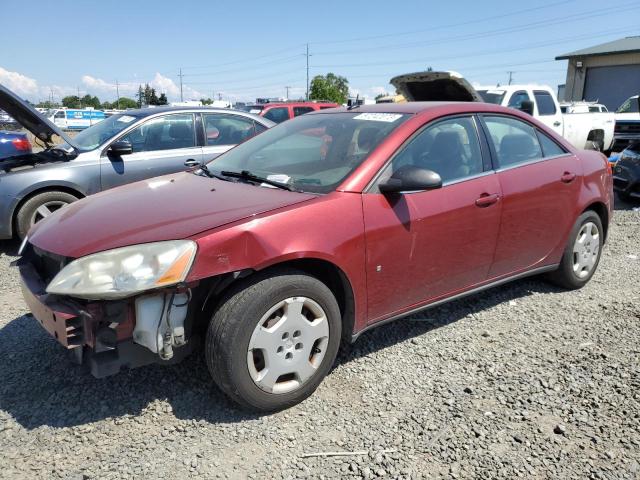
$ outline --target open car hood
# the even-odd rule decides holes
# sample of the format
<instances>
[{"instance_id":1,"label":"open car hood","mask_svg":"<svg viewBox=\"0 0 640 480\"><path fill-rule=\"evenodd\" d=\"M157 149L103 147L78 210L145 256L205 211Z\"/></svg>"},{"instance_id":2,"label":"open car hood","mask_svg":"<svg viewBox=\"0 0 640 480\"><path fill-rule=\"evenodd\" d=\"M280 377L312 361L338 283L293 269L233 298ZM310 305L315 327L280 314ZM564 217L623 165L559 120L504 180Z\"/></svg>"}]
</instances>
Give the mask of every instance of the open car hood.
<instances>
[{"instance_id":1,"label":"open car hood","mask_svg":"<svg viewBox=\"0 0 640 480\"><path fill-rule=\"evenodd\" d=\"M53 136L56 135L60 137L69 145L76 148L70 138L66 135L55 125L43 116L36 110L10 90L0 84L0 110L3 110L16 120L17 122L32 133L37 138L47 144L47 146L54 145Z\"/></svg>"},{"instance_id":2,"label":"open car hood","mask_svg":"<svg viewBox=\"0 0 640 480\"><path fill-rule=\"evenodd\" d=\"M482 98L469 82L459 73L451 71L439 72L428 71L400 75L391 79L390 82L407 101L462 101L469 102L471 101L482 102Z\"/></svg>"}]
</instances>

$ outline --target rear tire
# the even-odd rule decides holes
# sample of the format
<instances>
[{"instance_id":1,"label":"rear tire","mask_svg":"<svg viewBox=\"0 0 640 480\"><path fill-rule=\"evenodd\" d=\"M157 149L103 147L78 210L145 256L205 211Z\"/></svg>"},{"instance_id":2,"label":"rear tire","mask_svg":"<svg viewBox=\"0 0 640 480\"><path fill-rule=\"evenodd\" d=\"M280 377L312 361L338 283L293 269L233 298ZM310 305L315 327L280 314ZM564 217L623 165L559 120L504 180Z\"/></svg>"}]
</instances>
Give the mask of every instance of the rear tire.
<instances>
[{"instance_id":1,"label":"rear tire","mask_svg":"<svg viewBox=\"0 0 640 480\"><path fill-rule=\"evenodd\" d=\"M329 372L336 358L341 338L341 315L336 299L328 287L318 280L299 271L287 269L256 274L234 288L224 296L210 323L206 337L205 354L209 369L215 383L233 400L246 409L263 412L277 411L293 406L311 395Z\"/></svg>"},{"instance_id":2,"label":"rear tire","mask_svg":"<svg viewBox=\"0 0 640 480\"><path fill-rule=\"evenodd\" d=\"M600 218L594 211L587 211L579 216L571 231L570 236L558 269L548 274L547 278L553 283L567 289L580 289L591 279L597 268L601 257L604 232Z\"/></svg>"},{"instance_id":3,"label":"rear tire","mask_svg":"<svg viewBox=\"0 0 640 480\"><path fill-rule=\"evenodd\" d=\"M16 233L22 239L26 236L29 230L32 226L43 218L71 203L79 199L75 196L66 192L58 191L48 191L35 195L24 203L19 210L16 216Z\"/></svg>"}]
</instances>

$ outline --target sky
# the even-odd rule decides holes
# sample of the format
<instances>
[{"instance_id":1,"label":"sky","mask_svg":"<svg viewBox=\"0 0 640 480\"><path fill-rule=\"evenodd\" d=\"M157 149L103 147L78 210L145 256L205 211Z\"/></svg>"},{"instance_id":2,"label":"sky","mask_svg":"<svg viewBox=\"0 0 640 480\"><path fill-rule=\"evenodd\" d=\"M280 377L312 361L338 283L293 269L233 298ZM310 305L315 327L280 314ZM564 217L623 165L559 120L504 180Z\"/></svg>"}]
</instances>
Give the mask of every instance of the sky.
<instances>
[{"instance_id":1,"label":"sky","mask_svg":"<svg viewBox=\"0 0 640 480\"><path fill-rule=\"evenodd\" d=\"M180 101L180 69L183 74L183 100L213 97L232 101L250 101L258 97L285 97L288 88L290 98L299 98L305 95L307 50L309 44L309 77L330 72L347 77L352 94L368 97L395 90L387 82L395 75L428 69L458 71L476 85L506 84L511 70L514 83L550 84L554 89L566 79L566 61L554 61L557 55L639 33L640 0L545 0L518 3L511 0L455 1L411 0L397 3L386 0L326 0L220 1L112 0L107 1L31 0L14 7L17 21L1 22L5 47L0 50L0 83L33 102L80 93L95 95L104 101L116 99L116 81L120 96L132 97L140 84L148 83L173 101Z\"/></svg>"}]
</instances>

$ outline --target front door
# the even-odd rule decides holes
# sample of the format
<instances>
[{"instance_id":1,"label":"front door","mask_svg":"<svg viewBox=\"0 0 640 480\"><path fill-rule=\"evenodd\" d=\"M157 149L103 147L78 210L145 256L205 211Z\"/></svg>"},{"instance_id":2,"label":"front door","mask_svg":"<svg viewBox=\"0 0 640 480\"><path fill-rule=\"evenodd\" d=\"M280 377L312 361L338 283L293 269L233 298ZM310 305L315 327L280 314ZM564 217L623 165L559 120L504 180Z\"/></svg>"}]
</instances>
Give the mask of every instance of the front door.
<instances>
[{"instance_id":1,"label":"front door","mask_svg":"<svg viewBox=\"0 0 640 480\"><path fill-rule=\"evenodd\" d=\"M101 159L101 185L103 190L117 186L153 177L186 170L184 163L188 160L202 161L202 147L197 146L194 124L194 116L190 113L181 113L155 117L145 122L118 139L131 142L134 152L128 155L116 156L109 154L107 149Z\"/></svg>"},{"instance_id":2,"label":"front door","mask_svg":"<svg viewBox=\"0 0 640 480\"><path fill-rule=\"evenodd\" d=\"M572 225L579 193L581 170L578 159L542 131L525 122L512 117L484 115L483 119L490 137L498 164L498 176L503 194L501 227L490 277L497 277L548 263L547 257L552 250L565 241L568 225Z\"/></svg>"},{"instance_id":3,"label":"front door","mask_svg":"<svg viewBox=\"0 0 640 480\"><path fill-rule=\"evenodd\" d=\"M563 124L563 119L562 112L558 109L555 101L550 92L543 90L534 90L533 93L538 114L537 119L560 135L565 135Z\"/></svg>"},{"instance_id":4,"label":"front door","mask_svg":"<svg viewBox=\"0 0 640 480\"><path fill-rule=\"evenodd\" d=\"M442 188L429 191L390 195L382 195L374 185L372 191L363 195L363 203L366 237L366 262L368 289L368 315L372 322L389 315L424 303L483 282L487 277L492 262L499 228L501 211L501 193L497 176L491 169L487 152L482 152L478 128L473 116L462 116L439 121L426 127L401 148L383 172L378 182L383 181L404 165L412 165L432 170L440 174L444 182Z\"/></svg>"}]
</instances>

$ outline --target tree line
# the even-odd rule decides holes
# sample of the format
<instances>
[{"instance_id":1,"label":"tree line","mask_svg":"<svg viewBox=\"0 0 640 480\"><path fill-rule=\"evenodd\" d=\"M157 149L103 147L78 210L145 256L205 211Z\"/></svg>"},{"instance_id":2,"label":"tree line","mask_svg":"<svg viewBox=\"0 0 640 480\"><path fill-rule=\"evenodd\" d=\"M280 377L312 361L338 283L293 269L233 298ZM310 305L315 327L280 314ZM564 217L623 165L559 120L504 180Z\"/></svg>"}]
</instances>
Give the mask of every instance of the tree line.
<instances>
[{"instance_id":1,"label":"tree line","mask_svg":"<svg viewBox=\"0 0 640 480\"><path fill-rule=\"evenodd\" d=\"M56 108L62 106L67 108L78 109L89 107L96 109L124 109L139 108L150 105L168 105L168 100L166 94L162 93L158 96L155 89L146 84L144 86L140 85L135 99L127 97L121 97L113 102L105 101L101 102L98 97L87 94L81 97L74 95L64 96L61 101L61 104L49 101L40 102L35 106L43 108Z\"/></svg>"}]
</instances>

